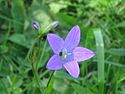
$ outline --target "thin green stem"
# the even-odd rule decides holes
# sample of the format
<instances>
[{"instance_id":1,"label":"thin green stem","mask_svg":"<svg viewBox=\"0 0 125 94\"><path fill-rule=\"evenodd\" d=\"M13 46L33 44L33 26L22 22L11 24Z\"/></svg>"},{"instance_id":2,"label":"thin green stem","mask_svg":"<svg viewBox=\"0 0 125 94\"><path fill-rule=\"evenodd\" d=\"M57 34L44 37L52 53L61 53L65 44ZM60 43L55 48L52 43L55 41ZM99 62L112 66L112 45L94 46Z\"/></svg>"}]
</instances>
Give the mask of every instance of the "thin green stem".
<instances>
[{"instance_id":1,"label":"thin green stem","mask_svg":"<svg viewBox=\"0 0 125 94\"><path fill-rule=\"evenodd\" d=\"M53 71L51 75L47 84L47 86L46 90L44 94L51 94L53 82L54 81L53 76L53 75L55 71Z\"/></svg>"},{"instance_id":2,"label":"thin green stem","mask_svg":"<svg viewBox=\"0 0 125 94\"><path fill-rule=\"evenodd\" d=\"M8 29L8 31L6 35L6 39L4 43L5 45L7 42L7 40L11 30L11 22L9 22Z\"/></svg>"},{"instance_id":3,"label":"thin green stem","mask_svg":"<svg viewBox=\"0 0 125 94\"><path fill-rule=\"evenodd\" d=\"M95 30L94 33L96 41L97 53L96 54L97 58L98 70L98 78L99 86L99 90L98 94L104 94L104 47L103 38L101 32L101 30L99 29L97 30Z\"/></svg>"},{"instance_id":4,"label":"thin green stem","mask_svg":"<svg viewBox=\"0 0 125 94\"><path fill-rule=\"evenodd\" d=\"M41 55L39 60L36 66L36 70L37 69L39 68L43 58L46 47L47 43L47 41L45 41Z\"/></svg>"},{"instance_id":5,"label":"thin green stem","mask_svg":"<svg viewBox=\"0 0 125 94\"><path fill-rule=\"evenodd\" d=\"M7 17L5 15L1 15L0 13L0 18L4 19L5 20L10 22L14 22L18 24L23 26L23 24L17 21Z\"/></svg>"},{"instance_id":6,"label":"thin green stem","mask_svg":"<svg viewBox=\"0 0 125 94\"><path fill-rule=\"evenodd\" d=\"M48 70L44 71L43 73L41 73L39 77L41 78L46 75L49 71L50 70Z\"/></svg>"},{"instance_id":7,"label":"thin green stem","mask_svg":"<svg viewBox=\"0 0 125 94\"><path fill-rule=\"evenodd\" d=\"M41 93L42 94L43 94L43 92L41 88L41 87L38 76L37 71L36 72L33 62L32 65L32 69L37 83L39 87L39 89Z\"/></svg>"},{"instance_id":8,"label":"thin green stem","mask_svg":"<svg viewBox=\"0 0 125 94\"><path fill-rule=\"evenodd\" d=\"M6 94L9 94L9 91L5 81L4 80L3 78L2 80L3 86L5 90Z\"/></svg>"},{"instance_id":9,"label":"thin green stem","mask_svg":"<svg viewBox=\"0 0 125 94\"><path fill-rule=\"evenodd\" d=\"M47 88L48 87L52 78L55 71L53 71L51 75L47 84Z\"/></svg>"}]
</instances>

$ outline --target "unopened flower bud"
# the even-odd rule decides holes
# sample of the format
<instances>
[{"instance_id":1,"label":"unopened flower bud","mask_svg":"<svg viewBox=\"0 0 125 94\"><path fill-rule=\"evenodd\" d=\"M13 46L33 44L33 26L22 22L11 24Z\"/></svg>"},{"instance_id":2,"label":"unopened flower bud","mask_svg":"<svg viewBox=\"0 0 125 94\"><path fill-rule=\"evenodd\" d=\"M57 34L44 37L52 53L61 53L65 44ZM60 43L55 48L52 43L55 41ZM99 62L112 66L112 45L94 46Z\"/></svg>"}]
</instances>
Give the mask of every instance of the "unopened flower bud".
<instances>
[{"instance_id":1,"label":"unopened flower bud","mask_svg":"<svg viewBox=\"0 0 125 94\"><path fill-rule=\"evenodd\" d=\"M49 29L52 29L58 26L59 22L57 21L52 22L47 28Z\"/></svg>"},{"instance_id":2,"label":"unopened flower bud","mask_svg":"<svg viewBox=\"0 0 125 94\"><path fill-rule=\"evenodd\" d=\"M40 26L38 22L36 21L32 21L32 28L36 29L34 30L39 30L40 28Z\"/></svg>"}]
</instances>

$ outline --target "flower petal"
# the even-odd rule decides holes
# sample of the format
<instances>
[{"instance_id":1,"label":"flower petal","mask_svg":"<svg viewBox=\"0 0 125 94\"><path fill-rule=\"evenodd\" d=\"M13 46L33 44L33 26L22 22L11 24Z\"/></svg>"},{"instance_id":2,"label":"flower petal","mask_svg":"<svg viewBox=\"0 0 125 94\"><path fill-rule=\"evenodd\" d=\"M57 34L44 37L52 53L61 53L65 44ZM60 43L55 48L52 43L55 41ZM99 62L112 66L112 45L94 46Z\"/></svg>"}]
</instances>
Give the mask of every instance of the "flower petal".
<instances>
[{"instance_id":1,"label":"flower petal","mask_svg":"<svg viewBox=\"0 0 125 94\"><path fill-rule=\"evenodd\" d=\"M92 51L86 48L80 47L76 47L73 51L74 55L74 59L79 62L82 61L84 61L91 58L91 57L95 56L95 53Z\"/></svg>"},{"instance_id":2,"label":"flower petal","mask_svg":"<svg viewBox=\"0 0 125 94\"><path fill-rule=\"evenodd\" d=\"M78 63L75 61L71 61L73 62L68 62L64 64L65 69L69 72L69 74L75 78L78 78L80 71Z\"/></svg>"},{"instance_id":3,"label":"flower petal","mask_svg":"<svg viewBox=\"0 0 125 94\"><path fill-rule=\"evenodd\" d=\"M58 55L53 55L55 56L52 56L48 62L46 67L50 70L58 70L62 68L63 63Z\"/></svg>"},{"instance_id":4,"label":"flower petal","mask_svg":"<svg viewBox=\"0 0 125 94\"><path fill-rule=\"evenodd\" d=\"M77 46L78 46L80 39L80 29L78 25L77 25L73 27L68 34L65 40L64 48L67 48L69 50L67 51L71 51Z\"/></svg>"},{"instance_id":5,"label":"flower petal","mask_svg":"<svg viewBox=\"0 0 125 94\"><path fill-rule=\"evenodd\" d=\"M58 54L59 52L62 48L64 44L64 40L58 36L54 34L48 34L47 37L49 43L51 47L55 54Z\"/></svg>"}]
</instances>

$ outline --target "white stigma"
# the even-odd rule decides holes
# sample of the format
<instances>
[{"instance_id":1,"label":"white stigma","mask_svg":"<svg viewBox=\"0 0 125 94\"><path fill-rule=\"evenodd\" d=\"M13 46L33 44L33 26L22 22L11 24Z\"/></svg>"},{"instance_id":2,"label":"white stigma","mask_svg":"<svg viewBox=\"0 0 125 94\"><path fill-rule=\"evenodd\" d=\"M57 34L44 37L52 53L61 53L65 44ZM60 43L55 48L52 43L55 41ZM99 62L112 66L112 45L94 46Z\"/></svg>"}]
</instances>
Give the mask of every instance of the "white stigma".
<instances>
[{"instance_id":1,"label":"white stigma","mask_svg":"<svg viewBox=\"0 0 125 94\"><path fill-rule=\"evenodd\" d=\"M60 56L62 60L66 59L68 54L67 49L62 49L60 53L59 52L59 56Z\"/></svg>"}]
</instances>

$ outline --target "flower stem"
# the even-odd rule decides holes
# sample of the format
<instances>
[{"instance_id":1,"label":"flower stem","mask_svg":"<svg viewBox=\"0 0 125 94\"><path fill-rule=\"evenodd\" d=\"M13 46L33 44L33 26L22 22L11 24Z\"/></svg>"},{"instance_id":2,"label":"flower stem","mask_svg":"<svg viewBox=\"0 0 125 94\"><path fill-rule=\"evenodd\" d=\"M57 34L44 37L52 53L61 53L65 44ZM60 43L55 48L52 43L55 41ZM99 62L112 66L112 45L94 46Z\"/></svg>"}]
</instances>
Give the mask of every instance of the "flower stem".
<instances>
[{"instance_id":1,"label":"flower stem","mask_svg":"<svg viewBox=\"0 0 125 94\"><path fill-rule=\"evenodd\" d=\"M51 75L47 84L47 86L46 90L44 94L51 94L52 89L53 85L52 87L54 81L53 76L53 75L55 71L54 70L51 74Z\"/></svg>"},{"instance_id":2,"label":"flower stem","mask_svg":"<svg viewBox=\"0 0 125 94\"><path fill-rule=\"evenodd\" d=\"M42 62L45 51L47 45L47 41L45 41L41 55L39 60L36 66L36 70L37 69L41 66L41 62Z\"/></svg>"},{"instance_id":3,"label":"flower stem","mask_svg":"<svg viewBox=\"0 0 125 94\"><path fill-rule=\"evenodd\" d=\"M41 94L43 94L43 90L42 92L41 87L39 80L37 72L35 69L33 62L32 65L32 70L34 75L39 88Z\"/></svg>"}]
</instances>

